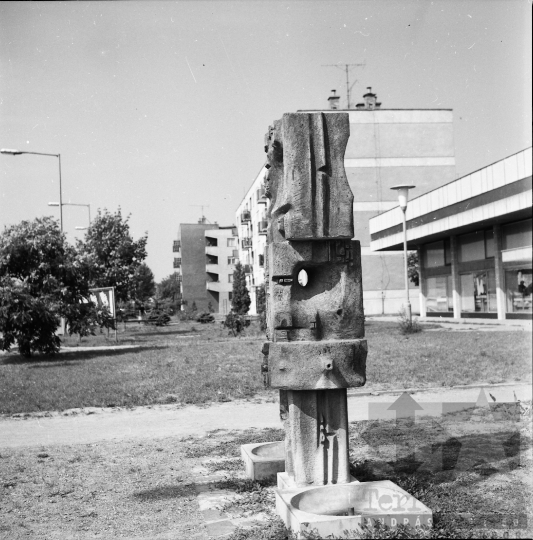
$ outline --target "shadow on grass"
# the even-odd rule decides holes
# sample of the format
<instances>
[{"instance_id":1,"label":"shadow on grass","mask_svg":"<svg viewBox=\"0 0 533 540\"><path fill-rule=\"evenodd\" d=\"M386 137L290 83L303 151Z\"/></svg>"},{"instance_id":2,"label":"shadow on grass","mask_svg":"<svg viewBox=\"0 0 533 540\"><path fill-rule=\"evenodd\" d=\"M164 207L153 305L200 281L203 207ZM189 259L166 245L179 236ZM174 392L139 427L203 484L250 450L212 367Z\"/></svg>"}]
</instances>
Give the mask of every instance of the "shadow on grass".
<instances>
[{"instance_id":1,"label":"shadow on grass","mask_svg":"<svg viewBox=\"0 0 533 540\"><path fill-rule=\"evenodd\" d=\"M67 348L61 349L61 353L49 356L37 354L29 358L24 357L19 354L13 354L7 357L0 359L0 365L4 365L15 364L19 365L28 364L34 364L28 367L35 368L40 368L75 365L78 362L103 357L117 357L123 355L170 348L166 345L154 346L149 346L139 345L138 347L125 349L114 349L87 351L80 351L75 348ZM66 357L66 360L61 359Z\"/></svg>"},{"instance_id":2,"label":"shadow on grass","mask_svg":"<svg viewBox=\"0 0 533 540\"><path fill-rule=\"evenodd\" d=\"M152 502L164 500L185 498L195 496L196 492L194 486L190 484L188 485L166 485L147 490L135 492L133 495L134 498L143 502Z\"/></svg>"}]
</instances>

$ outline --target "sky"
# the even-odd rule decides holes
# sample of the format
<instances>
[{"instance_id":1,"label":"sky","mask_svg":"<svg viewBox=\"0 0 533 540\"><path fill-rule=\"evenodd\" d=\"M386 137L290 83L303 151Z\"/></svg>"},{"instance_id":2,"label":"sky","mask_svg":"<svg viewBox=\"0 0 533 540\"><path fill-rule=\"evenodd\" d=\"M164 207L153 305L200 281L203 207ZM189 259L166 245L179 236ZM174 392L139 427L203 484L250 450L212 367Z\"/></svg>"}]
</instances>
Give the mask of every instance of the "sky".
<instances>
[{"instance_id":1,"label":"sky","mask_svg":"<svg viewBox=\"0 0 533 540\"><path fill-rule=\"evenodd\" d=\"M325 108L333 88L345 103L345 73L326 64L365 64L350 71L353 101L358 101L370 85L384 108L453 108L456 169L458 178L531 145L531 6L529 0L409 0L294 1L268 0L214 1L164 1L101 2L0 2L0 148L61 154L63 203L88 204L93 218L100 207L127 215L134 239L148 233L148 263L158 281L172 273L172 246L180 223L196 223L203 211L210 223L234 224L236 208L265 161L263 138L268 126L285 112ZM59 200L58 161L55 157L30 155L0 155L0 228L48 214L59 219L59 210L47 204ZM66 205L64 209L64 229L70 243L85 233L74 228L88 225L88 208Z\"/></svg>"}]
</instances>

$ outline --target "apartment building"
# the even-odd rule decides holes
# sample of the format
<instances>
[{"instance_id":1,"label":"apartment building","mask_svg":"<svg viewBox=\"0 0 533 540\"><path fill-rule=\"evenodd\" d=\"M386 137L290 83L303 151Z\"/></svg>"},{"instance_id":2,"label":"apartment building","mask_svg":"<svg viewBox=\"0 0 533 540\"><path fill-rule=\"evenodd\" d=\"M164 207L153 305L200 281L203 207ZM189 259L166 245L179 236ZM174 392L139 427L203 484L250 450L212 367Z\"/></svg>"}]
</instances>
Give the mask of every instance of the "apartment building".
<instances>
[{"instance_id":1,"label":"apartment building","mask_svg":"<svg viewBox=\"0 0 533 540\"><path fill-rule=\"evenodd\" d=\"M334 94L328 98L328 109L298 111L303 112L345 112L349 113L350 135L345 154L345 168L347 177L354 196L354 238L361 242L364 301L365 314L397 313L401 309L404 291L403 254L378 252L370 250L369 219L398 205L397 196L390 188L397 184L407 183L416 185L414 195L425 193L456 179L453 133L453 112L449 109L384 109L370 86L361 101L353 109L345 110L339 109L339 97ZM265 172L262 167L237 210L241 261L245 256L251 265L249 281L251 291L263 281L264 271L260 265L258 255L264 252L265 236L259 233L258 225L264 217L267 201L263 202L259 196ZM242 222L241 214L248 216L249 211L250 220Z\"/></svg>"},{"instance_id":2,"label":"apartment building","mask_svg":"<svg viewBox=\"0 0 533 540\"><path fill-rule=\"evenodd\" d=\"M235 226L221 226L209 223L203 216L198 223L190 224L180 224L178 232L178 238L173 244L173 249L175 256L173 265L181 283L181 289L182 309L195 305L199 311L207 311L211 309L214 313L225 314L231 309L232 278L237 255L237 232Z\"/></svg>"},{"instance_id":3,"label":"apartment building","mask_svg":"<svg viewBox=\"0 0 533 540\"><path fill-rule=\"evenodd\" d=\"M236 211L236 219L238 234L238 256L246 272L247 287L250 293L251 302L249 314L256 315L256 301L257 287L264 283L264 252L266 244L267 221L266 217L269 201L265 196L263 181L267 169L263 166L254 180L251 186Z\"/></svg>"},{"instance_id":4,"label":"apartment building","mask_svg":"<svg viewBox=\"0 0 533 540\"><path fill-rule=\"evenodd\" d=\"M206 286L208 305L211 304L216 313L226 315L231 310L231 306L233 285L233 274L238 257L236 228L232 226L221 227L217 229L209 229L204 231L205 239L205 248L206 264L205 268L206 276Z\"/></svg>"}]
</instances>

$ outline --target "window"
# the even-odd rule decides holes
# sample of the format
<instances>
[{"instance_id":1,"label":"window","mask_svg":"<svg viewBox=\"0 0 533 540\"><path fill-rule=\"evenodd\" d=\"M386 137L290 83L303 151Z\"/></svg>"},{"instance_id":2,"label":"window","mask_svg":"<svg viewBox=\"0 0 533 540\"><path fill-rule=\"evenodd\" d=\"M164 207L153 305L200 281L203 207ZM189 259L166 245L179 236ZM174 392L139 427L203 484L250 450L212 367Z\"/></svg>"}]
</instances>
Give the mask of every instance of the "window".
<instances>
[{"instance_id":1,"label":"window","mask_svg":"<svg viewBox=\"0 0 533 540\"><path fill-rule=\"evenodd\" d=\"M228 277L228 281L229 283L233 283L233 274L229 274Z\"/></svg>"},{"instance_id":2,"label":"window","mask_svg":"<svg viewBox=\"0 0 533 540\"><path fill-rule=\"evenodd\" d=\"M236 258L236 257L231 256L229 257L228 258L228 265L232 265L236 264L237 259Z\"/></svg>"},{"instance_id":3,"label":"window","mask_svg":"<svg viewBox=\"0 0 533 540\"><path fill-rule=\"evenodd\" d=\"M236 245L236 239L234 238L228 238L227 241L227 247L235 247Z\"/></svg>"},{"instance_id":4,"label":"window","mask_svg":"<svg viewBox=\"0 0 533 540\"><path fill-rule=\"evenodd\" d=\"M484 231L476 231L476 232L460 236L458 237L459 249L459 262L467 262L481 260L485 259L485 236Z\"/></svg>"},{"instance_id":5,"label":"window","mask_svg":"<svg viewBox=\"0 0 533 540\"><path fill-rule=\"evenodd\" d=\"M495 253L494 230L492 229L490 230L486 230L485 233L485 257L488 258L493 258L495 255Z\"/></svg>"},{"instance_id":6,"label":"window","mask_svg":"<svg viewBox=\"0 0 533 540\"><path fill-rule=\"evenodd\" d=\"M468 273L460 275L461 287L461 311L466 312L497 312L495 274L492 269L487 271Z\"/></svg>"},{"instance_id":7,"label":"window","mask_svg":"<svg viewBox=\"0 0 533 540\"><path fill-rule=\"evenodd\" d=\"M507 304L506 312L515 313L532 313L532 287L533 289L532 269L517 269L505 271L505 285Z\"/></svg>"},{"instance_id":8,"label":"window","mask_svg":"<svg viewBox=\"0 0 533 540\"><path fill-rule=\"evenodd\" d=\"M445 266L446 263L445 258L445 250L443 241L439 241L431 244L427 244L424 249L424 267L427 268Z\"/></svg>"},{"instance_id":9,"label":"window","mask_svg":"<svg viewBox=\"0 0 533 540\"><path fill-rule=\"evenodd\" d=\"M232 298L233 294L234 293L230 292L228 294L228 298L231 302L232 300Z\"/></svg>"},{"instance_id":10,"label":"window","mask_svg":"<svg viewBox=\"0 0 533 540\"><path fill-rule=\"evenodd\" d=\"M452 284L451 275L446 276L436 276L430 277L425 280L426 296L426 308L428 312L440 312L453 311L452 292Z\"/></svg>"},{"instance_id":11,"label":"window","mask_svg":"<svg viewBox=\"0 0 533 540\"><path fill-rule=\"evenodd\" d=\"M532 220L530 219L506 225L503 228L503 248L504 250L530 246L532 245Z\"/></svg>"}]
</instances>

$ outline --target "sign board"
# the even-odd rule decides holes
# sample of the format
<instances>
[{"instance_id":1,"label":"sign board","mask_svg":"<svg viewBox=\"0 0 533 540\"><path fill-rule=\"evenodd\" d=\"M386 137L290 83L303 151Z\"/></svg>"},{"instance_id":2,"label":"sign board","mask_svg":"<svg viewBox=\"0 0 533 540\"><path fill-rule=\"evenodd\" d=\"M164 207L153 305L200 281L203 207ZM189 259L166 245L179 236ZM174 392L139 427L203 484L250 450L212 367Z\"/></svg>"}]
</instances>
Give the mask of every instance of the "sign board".
<instances>
[{"instance_id":1,"label":"sign board","mask_svg":"<svg viewBox=\"0 0 533 540\"><path fill-rule=\"evenodd\" d=\"M101 288L94 288L90 289L90 300L95 303L99 307L104 307L104 306L108 308L113 318L116 318L115 295L114 287L103 287Z\"/></svg>"}]
</instances>

